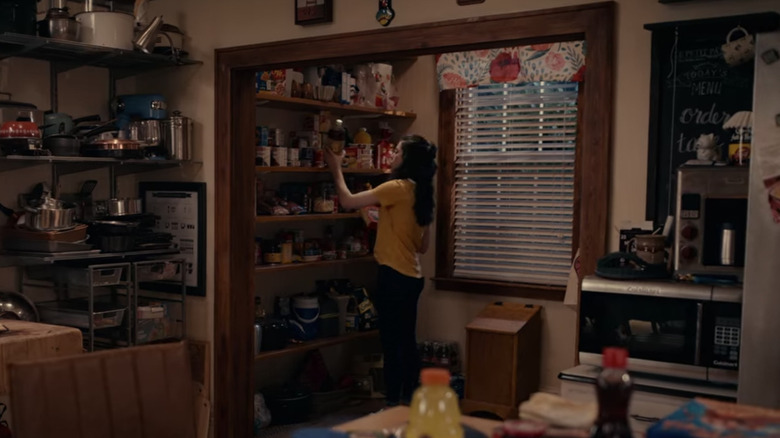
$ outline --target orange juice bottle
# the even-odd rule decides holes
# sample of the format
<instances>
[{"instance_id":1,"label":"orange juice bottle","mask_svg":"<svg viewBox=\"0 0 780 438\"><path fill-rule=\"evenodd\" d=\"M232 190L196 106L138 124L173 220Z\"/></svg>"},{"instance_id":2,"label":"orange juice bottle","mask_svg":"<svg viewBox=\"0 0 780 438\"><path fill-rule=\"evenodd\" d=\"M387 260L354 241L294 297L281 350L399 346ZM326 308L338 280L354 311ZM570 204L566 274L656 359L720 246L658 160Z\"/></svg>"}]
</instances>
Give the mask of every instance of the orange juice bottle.
<instances>
[{"instance_id":1,"label":"orange juice bottle","mask_svg":"<svg viewBox=\"0 0 780 438\"><path fill-rule=\"evenodd\" d=\"M415 391L410 410L409 424L406 431L406 438L464 438L464 433L461 424L461 414L459 408L457 395L450 387L450 372L444 369L428 368L421 371L421 380L422 386Z\"/></svg>"}]
</instances>

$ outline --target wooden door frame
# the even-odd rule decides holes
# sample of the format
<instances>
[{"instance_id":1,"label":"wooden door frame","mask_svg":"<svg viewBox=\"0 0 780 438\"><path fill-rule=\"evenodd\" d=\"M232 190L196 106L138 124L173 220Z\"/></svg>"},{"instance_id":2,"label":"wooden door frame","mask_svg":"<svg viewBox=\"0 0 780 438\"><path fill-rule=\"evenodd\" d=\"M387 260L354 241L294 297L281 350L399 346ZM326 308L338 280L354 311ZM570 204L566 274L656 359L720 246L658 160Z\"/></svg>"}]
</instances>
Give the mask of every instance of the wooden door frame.
<instances>
[{"instance_id":1,"label":"wooden door frame","mask_svg":"<svg viewBox=\"0 0 780 438\"><path fill-rule=\"evenodd\" d=\"M399 58L489 47L581 39L586 41L587 80L584 85L582 103L586 109L580 134L583 146L588 152L583 159L583 168L606 170L589 172L583 177L588 179L580 201L592 207L583 211L580 219L585 231L580 240L581 252L602 254L606 248L613 91L614 1L586 5L449 21L226 48L215 50L215 203L214 392L215 437L242 438L252 436L254 367L252 340L254 281L254 200L255 172L254 129L255 123L254 72L259 70L331 63L350 63ZM583 266L587 273L596 266Z\"/></svg>"}]
</instances>

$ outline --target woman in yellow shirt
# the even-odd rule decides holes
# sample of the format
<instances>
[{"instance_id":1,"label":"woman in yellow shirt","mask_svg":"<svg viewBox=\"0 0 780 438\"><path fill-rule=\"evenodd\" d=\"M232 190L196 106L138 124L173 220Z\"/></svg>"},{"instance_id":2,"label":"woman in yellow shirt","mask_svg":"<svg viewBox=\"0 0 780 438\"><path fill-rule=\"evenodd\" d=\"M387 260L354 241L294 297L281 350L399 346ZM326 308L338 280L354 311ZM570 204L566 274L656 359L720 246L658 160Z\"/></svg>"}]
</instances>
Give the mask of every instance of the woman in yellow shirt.
<instances>
[{"instance_id":1,"label":"woman in yellow shirt","mask_svg":"<svg viewBox=\"0 0 780 438\"><path fill-rule=\"evenodd\" d=\"M374 255L379 265L377 289L371 298L379 314L379 327L384 356L384 372L386 387L386 400L389 407L410 401L418 381L420 366L416 335L417 303L424 284L418 255L428 251L434 204L433 180L436 170L436 146L419 136L408 136L403 138L396 147L391 179L373 189L354 194L347 188L341 168L342 155L326 152L326 160L333 176L340 203L346 209L358 209L369 206L379 206L379 220Z\"/></svg>"}]
</instances>

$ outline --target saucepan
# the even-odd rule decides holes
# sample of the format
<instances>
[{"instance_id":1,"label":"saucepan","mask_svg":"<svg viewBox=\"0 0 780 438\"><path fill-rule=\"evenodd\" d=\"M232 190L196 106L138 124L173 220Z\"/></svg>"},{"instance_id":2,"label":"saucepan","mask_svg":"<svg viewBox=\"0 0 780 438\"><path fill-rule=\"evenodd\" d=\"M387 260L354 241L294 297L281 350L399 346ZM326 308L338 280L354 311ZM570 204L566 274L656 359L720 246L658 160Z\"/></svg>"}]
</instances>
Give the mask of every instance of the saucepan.
<instances>
[{"instance_id":1,"label":"saucepan","mask_svg":"<svg viewBox=\"0 0 780 438\"><path fill-rule=\"evenodd\" d=\"M118 217L123 216L138 215L142 213L142 204L141 199L135 198L115 198L111 199L98 201L94 201L93 206L93 213L95 217Z\"/></svg>"},{"instance_id":2,"label":"saucepan","mask_svg":"<svg viewBox=\"0 0 780 438\"><path fill-rule=\"evenodd\" d=\"M49 207L43 206L37 208L29 207L25 207L24 226L30 229L38 231L58 231L73 228L76 209L71 207L66 208L60 207Z\"/></svg>"}]
</instances>

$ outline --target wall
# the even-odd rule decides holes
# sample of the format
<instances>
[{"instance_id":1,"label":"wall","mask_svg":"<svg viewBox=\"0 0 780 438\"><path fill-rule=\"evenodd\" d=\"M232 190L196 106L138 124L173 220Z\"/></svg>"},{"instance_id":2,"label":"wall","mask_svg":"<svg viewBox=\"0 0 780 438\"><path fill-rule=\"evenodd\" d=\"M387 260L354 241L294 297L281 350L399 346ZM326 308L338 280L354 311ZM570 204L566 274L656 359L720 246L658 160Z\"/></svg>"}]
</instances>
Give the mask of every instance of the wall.
<instances>
[{"instance_id":1,"label":"wall","mask_svg":"<svg viewBox=\"0 0 780 438\"><path fill-rule=\"evenodd\" d=\"M145 175L144 179L179 179L202 180L208 183L208 249L213 248L214 198L214 145L214 48L381 28L374 20L377 2L362 0L335 0L334 23L304 27L294 26L292 1L225 0L218 2L203 0L176 1L160 0L151 3L152 13L163 14L166 21L178 25L190 35L187 49L193 58L204 61L204 65L145 75L137 79L138 91L162 91L169 97L170 104L196 120L196 155L203 160L203 165L192 170ZM611 168L610 246L617 247L616 227L627 221L640 222L644 219L644 196L650 60L650 33L642 29L644 23L710 17L780 9L780 0L726 0L694 1L673 5L662 5L653 0L619 0L617 20L614 144ZM395 0L396 19L390 26L396 26L588 3L581 0L488 0L483 4L461 7L452 0ZM463 341L463 327L484 305L499 297L477 296L434 290L429 284L421 304L420 335ZM557 371L574 364L575 315L558 303L541 303L545 306L542 386L551 389L557 388ZM48 109L45 62L14 60L0 62L0 92L4 87L13 88L17 100L28 100ZM213 284L208 283L208 297L193 299L188 307L190 336L197 339L211 339L213 331ZM104 101L100 94L103 89L101 72L87 72L73 90L90 90L95 100L88 103L90 109ZM0 175L4 188L0 202L5 202L17 189L6 186L9 179L25 188L16 178L30 177L30 184L46 173L33 174L21 171ZM432 250L424 261L429 277L433 271ZM433 138L434 125L416 127ZM210 252L206 269L213 273L213 257ZM74 104L88 104L79 94ZM65 74L77 82L76 71ZM421 109L432 103L415 102Z\"/></svg>"}]
</instances>

